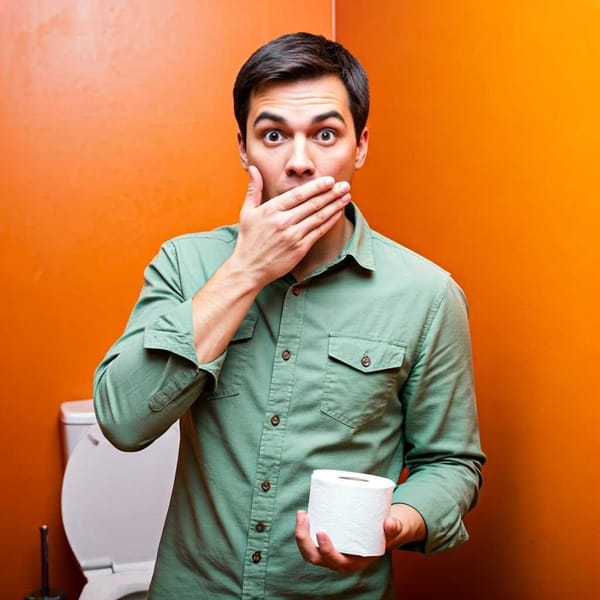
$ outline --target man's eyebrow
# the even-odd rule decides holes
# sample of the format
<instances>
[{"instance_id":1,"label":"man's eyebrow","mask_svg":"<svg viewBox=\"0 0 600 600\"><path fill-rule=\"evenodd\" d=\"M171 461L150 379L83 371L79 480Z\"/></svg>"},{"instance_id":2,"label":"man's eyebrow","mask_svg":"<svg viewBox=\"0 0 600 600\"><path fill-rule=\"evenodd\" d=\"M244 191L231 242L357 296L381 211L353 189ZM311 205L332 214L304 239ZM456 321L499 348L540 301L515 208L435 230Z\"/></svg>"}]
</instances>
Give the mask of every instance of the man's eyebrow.
<instances>
[{"instance_id":1,"label":"man's eyebrow","mask_svg":"<svg viewBox=\"0 0 600 600\"><path fill-rule=\"evenodd\" d=\"M284 124L286 123L286 119L275 113L267 111L263 111L258 114L254 121L253 126L255 127L261 120L269 120L277 123ZM330 118L335 118L339 120L345 125L345 120L340 112L336 110L331 110L314 116L311 121L313 124L322 122Z\"/></svg>"},{"instance_id":2,"label":"man's eyebrow","mask_svg":"<svg viewBox=\"0 0 600 600\"><path fill-rule=\"evenodd\" d=\"M286 122L284 118L274 113L267 111L263 111L259 113L254 121L253 126L256 126L260 121L264 120L268 120L283 124Z\"/></svg>"},{"instance_id":3,"label":"man's eyebrow","mask_svg":"<svg viewBox=\"0 0 600 600\"><path fill-rule=\"evenodd\" d=\"M317 115L312 119L312 123L318 123L326 120L330 118L335 118L339 120L345 125L345 120L340 112L336 110L332 110L327 112Z\"/></svg>"}]
</instances>

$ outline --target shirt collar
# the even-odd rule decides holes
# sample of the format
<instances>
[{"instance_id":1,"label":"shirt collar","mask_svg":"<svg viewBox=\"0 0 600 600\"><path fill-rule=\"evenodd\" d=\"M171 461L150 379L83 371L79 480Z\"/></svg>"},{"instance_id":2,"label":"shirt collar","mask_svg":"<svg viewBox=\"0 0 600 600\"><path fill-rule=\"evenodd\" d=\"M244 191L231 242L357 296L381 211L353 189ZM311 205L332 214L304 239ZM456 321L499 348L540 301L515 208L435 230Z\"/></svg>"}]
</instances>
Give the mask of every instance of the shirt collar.
<instances>
[{"instance_id":1,"label":"shirt collar","mask_svg":"<svg viewBox=\"0 0 600 600\"><path fill-rule=\"evenodd\" d=\"M346 206L345 215L354 225L353 232L342 252L340 258L342 259L349 255L355 260L357 264L366 269L371 271L375 271L375 262L373 248L373 233L364 217L356 205L351 202Z\"/></svg>"}]
</instances>

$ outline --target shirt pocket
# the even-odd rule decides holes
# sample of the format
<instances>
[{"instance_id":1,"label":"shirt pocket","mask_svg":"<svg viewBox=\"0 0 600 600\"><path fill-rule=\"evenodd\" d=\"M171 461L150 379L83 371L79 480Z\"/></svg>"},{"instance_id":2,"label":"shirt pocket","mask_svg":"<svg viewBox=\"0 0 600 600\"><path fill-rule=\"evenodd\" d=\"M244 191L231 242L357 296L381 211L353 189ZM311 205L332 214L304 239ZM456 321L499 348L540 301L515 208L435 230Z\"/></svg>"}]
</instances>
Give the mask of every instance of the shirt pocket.
<instances>
[{"instance_id":1,"label":"shirt pocket","mask_svg":"<svg viewBox=\"0 0 600 600\"><path fill-rule=\"evenodd\" d=\"M388 403L395 395L396 385L405 355L406 345L395 340L365 336L353 336L334 333L330 333L324 391L324 397L321 403L321 411L336 420L352 428L359 428L384 413Z\"/></svg>"},{"instance_id":2,"label":"shirt pocket","mask_svg":"<svg viewBox=\"0 0 600 600\"><path fill-rule=\"evenodd\" d=\"M230 397L239 395L247 362L250 344L253 336L257 319L257 316L253 314L247 314L244 318L238 329L232 338L227 349L227 353L219 374L216 388L212 391L205 394L208 399L216 399Z\"/></svg>"}]
</instances>

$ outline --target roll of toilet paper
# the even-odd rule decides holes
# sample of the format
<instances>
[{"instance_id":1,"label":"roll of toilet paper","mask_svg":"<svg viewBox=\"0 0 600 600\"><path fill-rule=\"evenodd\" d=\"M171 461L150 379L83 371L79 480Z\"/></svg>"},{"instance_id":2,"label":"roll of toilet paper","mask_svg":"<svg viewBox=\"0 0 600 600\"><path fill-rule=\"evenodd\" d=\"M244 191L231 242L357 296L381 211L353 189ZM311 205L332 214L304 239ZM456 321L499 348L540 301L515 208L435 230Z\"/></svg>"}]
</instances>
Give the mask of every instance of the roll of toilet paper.
<instances>
[{"instance_id":1,"label":"roll of toilet paper","mask_svg":"<svg viewBox=\"0 0 600 600\"><path fill-rule=\"evenodd\" d=\"M316 532L326 532L339 552L364 556L377 556L385 553L385 538L383 528L383 520L389 515L392 495L395 484L392 480L374 475L336 470L316 470L312 473L308 509L310 534L313 541L317 546Z\"/></svg>"}]
</instances>

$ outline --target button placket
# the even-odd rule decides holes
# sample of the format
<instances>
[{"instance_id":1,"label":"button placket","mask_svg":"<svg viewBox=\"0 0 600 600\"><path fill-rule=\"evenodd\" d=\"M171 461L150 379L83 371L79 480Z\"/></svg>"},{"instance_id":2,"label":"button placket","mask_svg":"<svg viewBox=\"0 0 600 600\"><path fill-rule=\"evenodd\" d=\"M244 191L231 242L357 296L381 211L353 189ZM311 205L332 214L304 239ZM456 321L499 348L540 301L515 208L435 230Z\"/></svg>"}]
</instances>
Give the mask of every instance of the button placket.
<instances>
[{"instance_id":1,"label":"button placket","mask_svg":"<svg viewBox=\"0 0 600 600\"><path fill-rule=\"evenodd\" d=\"M298 295L288 288L283 300L269 395L266 400L262 434L258 452L258 461L248 531L246 555L246 565L243 578L242 600L250 600L256 597L263 597L268 557L271 529L269 525L272 521L278 482L282 448L287 427L287 416L294 388L293 381L295 370L294 352L298 350L299 340L297 332L301 329L306 295L298 288Z\"/></svg>"}]
</instances>

